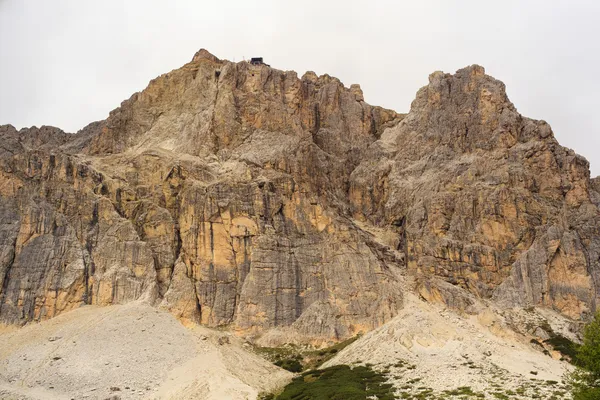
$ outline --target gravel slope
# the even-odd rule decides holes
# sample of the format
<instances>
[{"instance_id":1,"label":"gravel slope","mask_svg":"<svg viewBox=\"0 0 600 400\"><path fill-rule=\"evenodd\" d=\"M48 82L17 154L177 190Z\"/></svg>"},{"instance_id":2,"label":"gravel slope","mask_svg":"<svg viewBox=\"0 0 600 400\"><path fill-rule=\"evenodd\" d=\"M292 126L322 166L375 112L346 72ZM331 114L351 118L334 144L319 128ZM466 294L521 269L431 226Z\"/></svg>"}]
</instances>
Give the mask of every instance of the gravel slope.
<instances>
[{"instance_id":1,"label":"gravel slope","mask_svg":"<svg viewBox=\"0 0 600 400\"><path fill-rule=\"evenodd\" d=\"M571 368L568 363L555 359L533 348L526 338L507 327L497 310L487 309L476 315L460 315L435 304L426 303L413 295L407 295L405 308L393 319L378 329L368 333L346 348L323 366L327 367L340 364L373 364L375 369L385 372L396 387L414 394L421 390L430 389L437 394L467 386L491 399L504 398L495 396L493 392L511 393L510 399L542 399L569 398L563 383L564 374ZM464 397L444 396L449 399Z\"/></svg>"},{"instance_id":2,"label":"gravel slope","mask_svg":"<svg viewBox=\"0 0 600 400\"><path fill-rule=\"evenodd\" d=\"M289 379L289 374L243 348L242 341L228 334L199 327L185 328L170 314L138 302L122 306L101 307L87 306L38 324L32 324L20 329L5 327L0 332L0 398L5 399L236 399L254 399L259 391L271 389L283 384Z\"/></svg>"}]
</instances>

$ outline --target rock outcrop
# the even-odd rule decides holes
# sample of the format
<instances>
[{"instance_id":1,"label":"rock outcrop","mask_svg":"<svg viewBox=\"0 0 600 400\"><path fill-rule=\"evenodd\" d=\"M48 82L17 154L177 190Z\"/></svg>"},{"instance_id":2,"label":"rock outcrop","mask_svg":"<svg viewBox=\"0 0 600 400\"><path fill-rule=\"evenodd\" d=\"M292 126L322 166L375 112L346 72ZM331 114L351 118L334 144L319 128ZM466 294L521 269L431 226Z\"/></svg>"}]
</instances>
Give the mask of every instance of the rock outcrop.
<instances>
[{"instance_id":1,"label":"rock outcrop","mask_svg":"<svg viewBox=\"0 0 600 400\"><path fill-rule=\"evenodd\" d=\"M494 300L510 305L543 305L580 319L595 309L600 255L598 194L585 160L557 144L547 123L521 117L506 96L503 84L486 75L481 67L471 66L454 74L432 73L429 85L419 91L408 115L368 105L358 84L347 88L337 79L308 72L302 77L262 65L221 61L203 49L185 66L154 79L144 91L133 95L103 121L95 122L73 136L51 127L17 130L8 125L0 128L0 320L17 324L47 318L84 304L117 304L144 299L170 311L185 322L228 327L247 336L282 329L297 333L304 341L337 340L381 326L401 309L406 274L420 275L421 289L437 298L472 309L472 298Z\"/></svg>"},{"instance_id":2,"label":"rock outcrop","mask_svg":"<svg viewBox=\"0 0 600 400\"><path fill-rule=\"evenodd\" d=\"M394 245L406 251L408 269L417 273L438 276L483 298L492 298L508 305L540 305L554 308L573 318L584 317L594 310L598 294L599 251L598 228L600 224L598 209L594 201L597 196L590 182L588 161L557 143L547 123L522 117L508 99L503 84L486 75L482 67L472 66L451 75L438 72L431 75L429 85L419 91L408 116L400 123L384 132L381 139L371 145L363 161L353 172L351 178L350 201L355 217L398 232Z\"/></svg>"}]
</instances>

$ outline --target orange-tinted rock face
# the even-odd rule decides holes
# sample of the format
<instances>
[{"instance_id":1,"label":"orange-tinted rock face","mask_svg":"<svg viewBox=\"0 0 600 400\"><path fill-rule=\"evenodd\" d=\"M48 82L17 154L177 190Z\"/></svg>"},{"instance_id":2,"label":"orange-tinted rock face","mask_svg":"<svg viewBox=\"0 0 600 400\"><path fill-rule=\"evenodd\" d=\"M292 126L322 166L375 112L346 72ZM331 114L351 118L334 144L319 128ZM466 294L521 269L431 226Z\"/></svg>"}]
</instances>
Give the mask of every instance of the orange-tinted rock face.
<instances>
[{"instance_id":1,"label":"orange-tinted rock face","mask_svg":"<svg viewBox=\"0 0 600 400\"><path fill-rule=\"evenodd\" d=\"M340 339L381 325L402 307L403 276L407 273L436 277L419 287L423 295L464 308L472 307L472 295L516 305L537 304L556 308L576 318L595 308L598 250L598 210L586 161L557 144L548 125L521 117L506 97L503 84L484 74L482 67L470 67L453 74L433 73L406 116L366 104L358 84L346 89L336 78L306 73L300 80L295 73L221 60L202 50L187 65L157 78L111 113L107 120L92 124L74 136L48 126L18 132L9 126L0 127L0 319L14 323L45 318L83 304L112 304L144 299L168 310L185 322L229 327L243 334L260 334L272 329L287 329L306 341Z\"/></svg>"},{"instance_id":2,"label":"orange-tinted rock face","mask_svg":"<svg viewBox=\"0 0 600 400\"><path fill-rule=\"evenodd\" d=\"M430 85L420 90L409 114L401 123L385 131L381 139L372 144L365 159L352 173L350 202L355 216L401 232L408 259L408 268L419 273L437 275L484 298L492 297L509 305L535 304L553 307L570 316L578 318L593 310L598 292L594 283L598 268L598 244L595 238L599 223L597 207L593 203L594 194L591 189L587 161L559 145L545 122L530 120L519 115L506 96L503 84L484 74L481 67L474 66L459 71L454 75L435 73L430 76Z\"/></svg>"}]
</instances>

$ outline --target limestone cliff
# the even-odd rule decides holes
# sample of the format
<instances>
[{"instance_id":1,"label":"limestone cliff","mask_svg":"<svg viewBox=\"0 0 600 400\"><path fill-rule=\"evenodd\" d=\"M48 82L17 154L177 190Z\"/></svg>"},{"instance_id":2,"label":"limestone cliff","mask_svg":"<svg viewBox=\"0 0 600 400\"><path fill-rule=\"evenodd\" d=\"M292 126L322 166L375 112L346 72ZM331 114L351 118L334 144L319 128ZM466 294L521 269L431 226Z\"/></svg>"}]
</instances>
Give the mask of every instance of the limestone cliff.
<instances>
[{"instance_id":1,"label":"limestone cliff","mask_svg":"<svg viewBox=\"0 0 600 400\"><path fill-rule=\"evenodd\" d=\"M407 116L366 104L358 84L347 88L337 79L308 72L302 77L262 65L221 61L203 49L185 66L154 79L144 91L133 95L103 121L95 122L73 136L51 127L16 130L10 125L0 127L0 320L15 323L44 319L84 304L108 305L143 299L169 310L185 322L228 327L244 335L284 330L308 341L339 339L380 326L401 309L405 274L417 276L420 293L453 304L457 295L443 280L478 297L515 305L545 305L578 319L595 309L600 255L598 195L585 160L557 144L547 123L522 118L506 96L503 84L484 74L482 67L469 67L454 74L433 73L428 86L420 90Z\"/></svg>"},{"instance_id":2,"label":"limestone cliff","mask_svg":"<svg viewBox=\"0 0 600 400\"><path fill-rule=\"evenodd\" d=\"M400 123L384 132L381 139L371 145L365 159L351 174L350 200L354 216L399 233L393 244L407 251L408 269L419 274L438 276L483 298L492 298L506 305L540 305L554 308L573 318L584 317L594 310L598 296L600 241L598 237L600 224L598 209L594 201L597 196L590 182L588 161L557 143L548 124L522 117L508 99L503 84L486 75L482 67L475 66L459 70L454 76L437 72L431 75L429 85L419 91L408 116Z\"/></svg>"}]
</instances>

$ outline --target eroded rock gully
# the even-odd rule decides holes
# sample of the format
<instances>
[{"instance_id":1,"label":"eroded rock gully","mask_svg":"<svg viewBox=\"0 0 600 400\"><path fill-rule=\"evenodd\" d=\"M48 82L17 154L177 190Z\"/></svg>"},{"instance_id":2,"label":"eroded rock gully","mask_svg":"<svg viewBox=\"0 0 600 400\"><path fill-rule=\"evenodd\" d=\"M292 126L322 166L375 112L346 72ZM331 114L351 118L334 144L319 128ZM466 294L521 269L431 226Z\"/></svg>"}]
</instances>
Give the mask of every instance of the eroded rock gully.
<instances>
[{"instance_id":1,"label":"eroded rock gully","mask_svg":"<svg viewBox=\"0 0 600 400\"><path fill-rule=\"evenodd\" d=\"M309 72L299 79L295 72L220 60L202 49L187 65L152 80L147 88L122 103L106 120L93 123L74 135L49 127L18 130L9 125L0 126L0 319L11 324L44 319L85 304L110 305L144 299L170 311L184 322L228 327L244 335L283 329L307 341L341 339L380 326L403 307L404 275L416 275L420 294L462 309L459 291L510 306L540 305L553 308L572 318L584 318L597 307L600 250L597 181L590 180L587 160L558 144L546 122L523 118L507 98L504 85L475 65L450 74L434 72L406 115L366 104L358 84L346 89L338 79Z\"/></svg>"}]
</instances>

